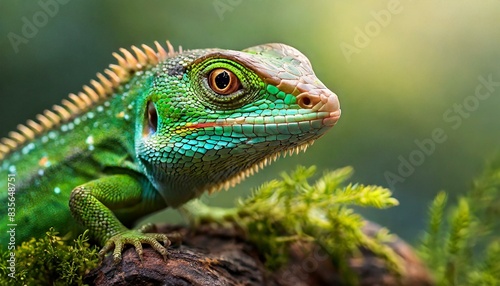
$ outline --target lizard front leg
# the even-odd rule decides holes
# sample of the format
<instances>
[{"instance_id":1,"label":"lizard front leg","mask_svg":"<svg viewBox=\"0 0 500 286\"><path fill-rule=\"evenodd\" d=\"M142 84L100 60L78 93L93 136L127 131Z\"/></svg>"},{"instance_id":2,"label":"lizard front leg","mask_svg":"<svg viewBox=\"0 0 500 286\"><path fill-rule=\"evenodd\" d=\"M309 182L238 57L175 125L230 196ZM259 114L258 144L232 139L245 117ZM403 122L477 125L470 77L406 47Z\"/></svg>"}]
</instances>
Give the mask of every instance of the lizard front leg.
<instances>
[{"instance_id":1,"label":"lizard front leg","mask_svg":"<svg viewBox=\"0 0 500 286\"><path fill-rule=\"evenodd\" d=\"M142 258L142 243L148 243L165 258L167 257L167 248L170 242L166 234L150 233L142 233L146 230L130 230L121 223L115 214L123 212L135 219L166 207L165 203L153 187L143 179L125 175L114 175L98 179L76 187L71 194L69 205L73 217L87 228L103 247L99 254L102 258L108 252L114 248L113 257L115 264L121 260L121 253L125 244L133 244L140 258ZM164 246L157 242L162 241Z\"/></svg>"}]
</instances>

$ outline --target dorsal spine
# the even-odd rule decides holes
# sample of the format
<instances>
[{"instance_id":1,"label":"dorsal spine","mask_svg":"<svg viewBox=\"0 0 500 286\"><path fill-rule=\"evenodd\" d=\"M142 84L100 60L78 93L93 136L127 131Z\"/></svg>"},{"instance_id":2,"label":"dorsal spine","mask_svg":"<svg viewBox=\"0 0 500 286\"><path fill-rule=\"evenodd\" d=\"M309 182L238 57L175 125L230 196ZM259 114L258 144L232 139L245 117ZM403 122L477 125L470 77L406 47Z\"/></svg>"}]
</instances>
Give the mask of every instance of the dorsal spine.
<instances>
[{"instance_id":1,"label":"dorsal spine","mask_svg":"<svg viewBox=\"0 0 500 286\"><path fill-rule=\"evenodd\" d=\"M97 80L94 79L90 81L90 85L84 85L83 90L77 94L71 93L67 99L63 99L60 105L54 105L51 110L48 109L36 116L36 121L32 120L28 120L26 124L19 124L16 131L11 131L7 137L0 139L0 160L2 160L10 153L32 140L39 135L60 125L78 116L86 111L90 108L105 101L112 95L116 88L130 80L130 77L133 73L155 65L182 52L182 47L176 52L170 42L166 41L167 51L160 43L155 42L156 51L152 48L143 44L141 49L135 46L130 47L134 54L132 54L128 49L120 48L121 55L116 52L112 54L117 60L117 64L110 64L108 69L103 70L107 77L101 73L97 73Z\"/></svg>"}]
</instances>

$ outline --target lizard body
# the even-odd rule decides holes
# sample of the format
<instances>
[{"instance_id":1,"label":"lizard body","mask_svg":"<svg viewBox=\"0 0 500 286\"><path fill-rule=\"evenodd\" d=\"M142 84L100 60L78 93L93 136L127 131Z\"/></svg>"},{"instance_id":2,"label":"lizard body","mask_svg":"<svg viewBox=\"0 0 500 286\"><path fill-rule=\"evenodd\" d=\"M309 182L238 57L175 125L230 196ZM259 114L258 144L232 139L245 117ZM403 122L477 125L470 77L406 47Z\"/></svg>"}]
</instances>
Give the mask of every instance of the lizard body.
<instances>
[{"instance_id":1,"label":"lizard body","mask_svg":"<svg viewBox=\"0 0 500 286\"><path fill-rule=\"evenodd\" d=\"M207 191L211 192L232 186L276 158L282 153L303 150L335 124L340 116L340 108L337 96L325 87L315 76L308 59L294 48L281 44L268 44L237 51L217 49L205 49L175 52L169 42L167 51L156 42L156 50L144 45L140 48L132 47L134 54L121 48L122 55L114 53L119 64L113 65L77 95L73 94L59 105L38 116L36 120L20 126L0 142L0 182L2 206L0 210L0 241L3 246L10 240L9 225L14 223L16 243L42 235L52 226L61 232L80 233L85 227L104 247L105 252L115 247L114 257L119 260L124 243L134 244L140 255L142 243L148 243L165 256L166 250L157 241L167 241L166 235L150 234L128 229L134 221L148 214L167 207L177 207Z\"/></svg>"}]
</instances>

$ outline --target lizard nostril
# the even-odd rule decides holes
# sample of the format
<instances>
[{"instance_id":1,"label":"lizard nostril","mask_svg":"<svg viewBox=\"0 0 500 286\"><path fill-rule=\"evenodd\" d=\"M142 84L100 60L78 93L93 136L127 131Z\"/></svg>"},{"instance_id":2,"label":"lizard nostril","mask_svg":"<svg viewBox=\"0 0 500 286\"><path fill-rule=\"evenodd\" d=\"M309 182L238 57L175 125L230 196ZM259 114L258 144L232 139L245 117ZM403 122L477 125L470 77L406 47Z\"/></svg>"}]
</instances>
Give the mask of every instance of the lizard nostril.
<instances>
[{"instance_id":1,"label":"lizard nostril","mask_svg":"<svg viewBox=\"0 0 500 286\"><path fill-rule=\"evenodd\" d=\"M301 96L298 100L298 105L303 108L312 108L312 102L309 96Z\"/></svg>"},{"instance_id":2,"label":"lizard nostril","mask_svg":"<svg viewBox=\"0 0 500 286\"><path fill-rule=\"evenodd\" d=\"M143 135L145 136L153 134L157 132L158 117L156 108L153 102L148 102L148 103L145 115L145 119L147 120L147 124L144 124Z\"/></svg>"}]
</instances>

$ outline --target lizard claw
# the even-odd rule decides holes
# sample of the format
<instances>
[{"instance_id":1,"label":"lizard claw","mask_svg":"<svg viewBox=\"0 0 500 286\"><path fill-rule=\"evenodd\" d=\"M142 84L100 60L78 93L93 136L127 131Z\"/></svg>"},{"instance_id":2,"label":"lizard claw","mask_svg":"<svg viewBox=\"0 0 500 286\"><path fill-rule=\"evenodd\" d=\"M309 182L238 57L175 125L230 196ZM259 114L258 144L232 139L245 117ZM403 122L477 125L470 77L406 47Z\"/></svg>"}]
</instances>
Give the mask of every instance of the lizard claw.
<instances>
[{"instance_id":1,"label":"lizard claw","mask_svg":"<svg viewBox=\"0 0 500 286\"><path fill-rule=\"evenodd\" d=\"M149 244L158 252L163 256L165 261L168 257L168 253L167 249L170 244L171 243L166 234L156 233L143 233L137 230L128 230L118 234L108 239L106 243L103 248L99 252L99 256L102 261L105 255L113 249L113 260L115 264L119 263L122 258L122 252L126 244L130 244L134 245L137 253L142 262L142 256L143 252L142 243ZM159 241L163 242L164 245L160 245Z\"/></svg>"}]
</instances>

